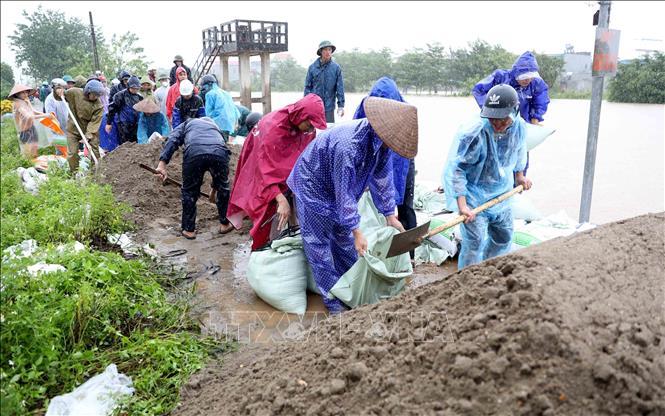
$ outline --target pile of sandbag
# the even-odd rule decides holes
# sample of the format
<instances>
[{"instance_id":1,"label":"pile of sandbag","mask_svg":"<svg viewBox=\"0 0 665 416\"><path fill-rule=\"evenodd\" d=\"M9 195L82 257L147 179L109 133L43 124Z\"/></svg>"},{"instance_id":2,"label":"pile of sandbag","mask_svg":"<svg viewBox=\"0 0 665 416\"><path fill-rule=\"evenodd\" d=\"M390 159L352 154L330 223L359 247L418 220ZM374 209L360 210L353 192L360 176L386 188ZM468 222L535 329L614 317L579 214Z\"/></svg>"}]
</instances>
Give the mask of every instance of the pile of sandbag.
<instances>
[{"instance_id":1,"label":"pile of sandbag","mask_svg":"<svg viewBox=\"0 0 665 416\"><path fill-rule=\"evenodd\" d=\"M345 273L330 291L330 296L338 298L348 306L352 308L394 296L403 290L406 278L413 272L408 253L386 259L386 255L394 234L399 232L392 227L386 226L386 220L377 210L372 201L370 194L366 191L359 203L358 210L361 217L360 228L368 242L368 249L364 257L360 257L351 269ZM269 249L253 252L250 256L247 273L249 284L260 298L275 308L288 313L304 314L307 308L307 290L319 293L313 278L309 264L305 256L300 235L286 237L273 241Z\"/></svg>"}]
</instances>

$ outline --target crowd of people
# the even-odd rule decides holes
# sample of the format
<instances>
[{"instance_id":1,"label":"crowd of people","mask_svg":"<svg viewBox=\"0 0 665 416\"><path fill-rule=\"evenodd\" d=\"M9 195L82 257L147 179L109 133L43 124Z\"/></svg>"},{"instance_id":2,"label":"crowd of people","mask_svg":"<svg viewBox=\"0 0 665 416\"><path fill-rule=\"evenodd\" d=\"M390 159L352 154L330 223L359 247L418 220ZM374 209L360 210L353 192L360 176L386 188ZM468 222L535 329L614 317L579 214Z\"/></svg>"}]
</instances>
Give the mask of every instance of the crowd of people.
<instances>
[{"instance_id":1,"label":"crowd of people","mask_svg":"<svg viewBox=\"0 0 665 416\"><path fill-rule=\"evenodd\" d=\"M198 88L192 83L191 72L178 54L169 75L150 72L144 79L121 70L109 89L103 74L75 80L66 75L51 82L52 91L44 99L44 112L34 111L24 103L30 90L17 85L10 96L16 101L17 121L49 117L51 111L62 125L67 118L66 101L74 117L67 122L70 168L75 172L78 162L78 144L83 133L98 157L100 135L116 135L118 143L145 141L155 132L168 138L156 169L162 180L168 178L167 166L178 147L183 147L182 234L187 239L196 239L196 204L205 171L213 176L213 192L219 215L219 233L224 234L242 228L244 219L251 219L252 250L260 250L270 245L274 229L281 230L296 216L303 240L304 251L327 309L334 313L344 311L345 305L328 295L331 288L367 249L367 241L361 232L357 204L363 193L368 190L379 212L385 216L387 225L402 231L417 226L413 204L415 165L418 143L418 109L405 101L394 81L387 76L378 80L355 111L352 121L330 127L337 115L343 118L345 100L342 68L331 58L336 48L330 41L322 41L317 50L317 59L310 65L304 84L304 98L263 116L233 103L229 93L220 88L215 75L203 75ZM529 51L518 58L511 70L498 69L472 89L481 112L460 128L450 150L441 180L449 208L467 216L462 226L463 242L458 264L459 269L507 252L511 243L513 218L509 201L477 214L472 209L520 184L526 191L532 184L526 175L528 160L525 138L525 123L541 123L549 102L547 85L540 77L536 60ZM239 134L246 135L232 187L229 182L229 136ZM32 141L29 125L22 123L19 134L22 142Z\"/></svg>"}]
</instances>

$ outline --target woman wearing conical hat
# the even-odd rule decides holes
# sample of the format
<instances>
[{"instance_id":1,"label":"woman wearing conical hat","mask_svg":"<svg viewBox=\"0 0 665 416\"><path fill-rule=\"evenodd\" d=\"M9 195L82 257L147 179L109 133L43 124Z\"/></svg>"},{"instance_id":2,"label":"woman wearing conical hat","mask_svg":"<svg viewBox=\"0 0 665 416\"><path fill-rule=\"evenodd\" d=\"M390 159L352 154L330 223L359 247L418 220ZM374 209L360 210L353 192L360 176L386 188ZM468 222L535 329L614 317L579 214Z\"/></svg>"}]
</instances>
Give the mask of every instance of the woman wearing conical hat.
<instances>
[{"instance_id":1,"label":"woman wearing conical hat","mask_svg":"<svg viewBox=\"0 0 665 416\"><path fill-rule=\"evenodd\" d=\"M305 254L310 264L315 281L323 297L324 303L331 313L338 313L346 309L339 299L328 297L330 290L337 282L367 250L367 241L360 229L360 218L357 208L359 200L367 187L379 212L386 217L387 224L403 232L403 227L395 215L395 193L390 149L406 158L414 158L417 152L418 125L416 108L409 104L378 97L367 97L363 103L366 117L342 124L324 132L306 148L296 163L287 181L295 197L298 219L300 225Z\"/></svg>"},{"instance_id":2,"label":"woman wearing conical hat","mask_svg":"<svg viewBox=\"0 0 665 416\"><path fill-rule=\"evenodd\" d=\"M137 103L133 107L139 114L137 134L137 140L139 144L143 144L147 143L150 136L155 132L159 133L162 137L166 137L170 132L168 121L165 115L160 112L160 108L154 96L149 96L149 97Z\"/></svg>"},{"instance_id":3,"label":"woman wearing conical hat","mask_svg":"<svg viewBox=\"0 0 665 416\"><path fill-rule=\"evenodd\" d=\"M12 89L7 97L13 101L13 109L15 122L19 138L20 146L22 151L26 157L31 159L38 156L38 140L37 131L34 125L34 121L45 118L50 118L55 119L55 116L36 111L29 102L29 96L36 91L32 88L24 85L16 84Z\"/></svg>"}]
</instances>

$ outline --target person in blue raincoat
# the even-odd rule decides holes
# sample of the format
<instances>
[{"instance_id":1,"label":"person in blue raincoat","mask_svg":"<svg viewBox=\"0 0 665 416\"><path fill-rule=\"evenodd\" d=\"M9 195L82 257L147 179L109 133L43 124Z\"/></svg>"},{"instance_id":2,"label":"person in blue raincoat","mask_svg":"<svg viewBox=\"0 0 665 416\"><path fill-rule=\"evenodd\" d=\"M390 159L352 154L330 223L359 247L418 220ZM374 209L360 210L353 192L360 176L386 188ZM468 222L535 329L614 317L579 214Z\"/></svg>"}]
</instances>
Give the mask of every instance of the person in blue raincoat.
<instances>
[{"instance_id":1,"label":"person in blue raincoat","mask_svg":"<svg viewBox=\"0 0 665 416\"><path fill-rule=\"evenodd\" d=\"M129 78L126 89L118 92L114 95L109 105L109 110L107 114L105 130L107 134L112 133L113 123L117 116L117 121L118 137L120 145L126 142L137 142L138 114L132 107L144 98L138 94L140 87L140 81L135 75Z\"/></svg>"},{"instance_id":2,"label":"person in blue raincoat","mask_svg":"<svg viewBox=\"0 0 665 416\"><path fill-rule=\"evenodd\" d=\"M343 77L342 71L339 65L333 61L332 56L336 48L330 41L322 41L319 45L317 52L319 58L309 66L305 82L304 92L304 96L310 93L316 94L323 100L327 123L334 123L335 98L337 98L338 116L343 118L345 101Z\"/></svg>"},{"instance_id":3,"label":"person in blue raincoat","mask_svg":"<svg viewBox=\"0 0 665 416\"><path fill-rule=\"evenodd\" d=\"M519 99L519 113L526 122L533 124L538 124L544 120L543 116L547 111L550 100L548 93L548 84L538 75L539 67L533 54L527 51L517 59L510 70L498 69L474 86L472 93L481 109L488 92L494 85L507 84L513 87L517 92ZM525 175L529 165L529 158L527 152L527 161L524 171Z\"/></svg>"},{"instance_id":4,"label":"person in blue raincoat","mask_svg":"<svg viewBox=\"0 0 665 416\"><path fill-rule=\"evenodd\" d=\"M229 93L223 90L218 86L217 79L212 75L208 74L201 78L201 95L204 99L205 103L205 112L206 116L212 118L223 133L226 141L228 141L229 135L235 132L236 126L240 113Z\"/></svg>"},{"instance_id":5,"label":"person in blue raincoat","mask_svg":"<svg viewBox=\"0 0 665 416\"><path fill-rule=\"evenodd\" d=\"M137 140L139 144L143 144L147 143L150 136L155 132L159 133L162 137L166 137L170 132L168 121L165 115L161 113L159 105L154 97L149 97L134 105L134 109L139 113L137 136Z\"/></svg>"},{"instance_id":6,"label":"person in blue raincoat","mask_svg":"<svg viewBox=\"0 0 665 416\"><path fill-rule=\"evenodd\" d=\"M339 299L328 297L329 291L367 249L367 241L359 229L360 219L357 209L358 202L367 187L379 212L386 217L387 224L401 231L405 230L395 216L395 201L391 150L407 158L414 158L417 152L417 109L408 104L377 97L368 97L363 104L367 118L358 119L325 131L308 145L297 161L287 181L288 186L293 192L305 253L311 267L314 279L322 295L327 309L332 313L342 312L345 308Z\"/></svg>"},{"instance_id":7,"label":"person in blue raincoat","mask_svg":"<svg viewBox=\"0 0 665 416\"><path fill-rule=\"evenodd\" d=\"M511 190L514 185L523 185L528 191L532 184L523 172L526 162L525 122L518 115L518 97L516 91L510 85L502 84L490 89L479 117L475 117L471 122L462 126L457 133L450 150L442 178L448 209L458 208L459 213L467 217L461 227L462 245L458 260L459 269L509 252L512 244L513 226L513 216L509 199L481 212L476 215L471 210L486 202Z\"/></svg>"},{"instance_id":8,"label":"person in blue raincoat","mask_svg":"<svg viewBox=\"0 0 665 416\"><path fill-rule=\"evenodd\" d=\"M395 191L395 202L397 206L398 218L406 230L412 229L417 225L415 212L413 207L415 169L415 164L413 159L408 159L391 150L391 154L393 169L393 176ZM381 97L401 102L405 102L395 82L390 77L382 77L375 83L370 91L368 96ZM363 106L365 98L356 109L353 119L366 118ZM415 258L412 250L410 253L411 259Z\"/></svg>"}]
</instances>

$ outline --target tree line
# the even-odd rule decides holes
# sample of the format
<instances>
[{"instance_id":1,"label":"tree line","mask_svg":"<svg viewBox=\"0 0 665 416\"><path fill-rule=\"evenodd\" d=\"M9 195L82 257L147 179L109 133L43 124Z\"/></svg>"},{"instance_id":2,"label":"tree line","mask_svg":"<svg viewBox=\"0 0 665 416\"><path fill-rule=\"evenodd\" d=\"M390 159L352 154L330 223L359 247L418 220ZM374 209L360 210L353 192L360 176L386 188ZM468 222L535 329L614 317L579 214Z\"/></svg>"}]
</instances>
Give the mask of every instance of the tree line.
<instances>
[{"instance_id":1,"label":"tree line","mask_svg":"<svg viewBox=\"0 0 665 416\"><path fill-rule=\"evenodd\" d=\"M383 76L391 76L405 93L429 93L468 94L476 83L497 69L510 69L518 56L508 51L499 45L492 45L482 39L469 43L468 47L455 49L445 47L439 43L431 43L421 47L412 48L401 55L397 56L388 48L365 52L357 49L335 53L334 58L344 71L345 90L349 92L361 92L368 91L376 80ZM277 62L272 70L275 90L299 90L303 88L306 69L297 64L293 58L285 61ZM549 85L554 85L563 67L563 59L535 53L536 58L540 66L540 74Z\"/></svg>"},{"instance_id":2,"label":"tree line","mask_svg":"<svg viewBox=\"0 0 665 416\"><path fill-rule=\"evenodd\" d=\"M47 81L68 74L72 76L81 75L86 76L94 72L93 48L89 25L84 24L79 18L67 17L61 11L45 9L40 6L30 15L24 10L22 14L29 23L16 24L16 29L9 37L11 49L16 53L16 64L25 66L24 72L37 81ZM101 28L95 27L97 49L101 70L109 79L114 78L119 71L124 69L134 74L142 75L147 73L149 63L143 54L144 49L138 45L138 36L130 31L121 35L113 34L108 42Z\"/></svg>"}]
</instances>

